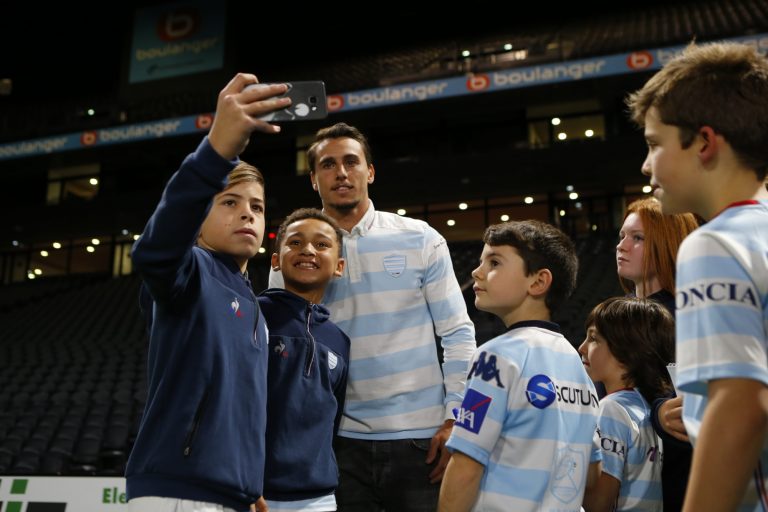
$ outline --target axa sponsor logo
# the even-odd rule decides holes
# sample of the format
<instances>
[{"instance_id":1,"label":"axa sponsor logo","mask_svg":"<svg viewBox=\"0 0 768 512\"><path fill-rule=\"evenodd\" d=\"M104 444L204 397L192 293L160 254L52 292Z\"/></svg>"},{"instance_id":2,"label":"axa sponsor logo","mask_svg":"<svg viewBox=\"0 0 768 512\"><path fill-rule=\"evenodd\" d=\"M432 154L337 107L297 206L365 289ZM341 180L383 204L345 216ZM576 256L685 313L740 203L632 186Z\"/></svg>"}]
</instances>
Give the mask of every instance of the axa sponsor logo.
<instances>
[{"instance_id":1,"label":"axa sponsor logo","mask_svg":"<svg viewBox=\"0 0 768 512\"><path fill-rule=\"evenodd\" d=\"M462 427L471 432L478 433L486 416L488 410L492 402L492 398L476 391L473 389L468 389L461 407L456 413L456 421L455 425Z\"/></svg>"},{"instance_id":2,"label":"axa sponsor logo","mask_svg":"<svg viewBox=\"0 0 768 512\"><path fill-rule=\"evenodd\" d=\"M477 360L473 363L468 376L468 380L474 376L478 376L483 379L481 380L488 381L494 380L497 386L501 388L504 388L500 378L500 373L497 367L497 358L494 354L489 356L484 350L479 356Z\"/></svg>"},{"instance_id":3,"label":"axa sponsor logo","mask_svg":"<svg viewBox=\"0 0 768 512\"><path fill-rule=\"evenodd\" d=\"M678 290L676 294L676 309L682 309L688 307L704 306L710 303L730 303L740 305L749 305L753 307L758 307L758 300L755 292L751 287L744 283L726 282L711 282L709 283L702 283Z\"/></svg>"}]
</instances>

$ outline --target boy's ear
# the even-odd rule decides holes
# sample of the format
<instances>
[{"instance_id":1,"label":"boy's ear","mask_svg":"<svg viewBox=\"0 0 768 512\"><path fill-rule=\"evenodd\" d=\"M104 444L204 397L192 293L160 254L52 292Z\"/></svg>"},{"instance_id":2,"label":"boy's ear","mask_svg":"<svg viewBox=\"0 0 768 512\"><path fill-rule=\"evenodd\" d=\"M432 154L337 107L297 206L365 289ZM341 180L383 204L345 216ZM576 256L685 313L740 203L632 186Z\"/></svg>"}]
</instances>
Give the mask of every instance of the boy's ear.
<instances>
[{"instance_id":1,"label":"boy's ear","mask_svg":"<svg viewBox=\"0 0 768 512\"><path fill-rule=\"evenodd\" d=\"M343 271L345 266L345 261L343 258L339 258L337 264L336 268L333 275L337 277L341 277L343 275Z\"/></svg>"},{"instance_id":2,"label":"boy's ear","mask_svg":"<svg viewBox=\"0 0 768 512\"><path fill-rule=\"evenodd\" d=\"M529 294L535 298L537 298L545 296L549 289L552 283L552 275L550 270L545 268L537 271L532 275L533 279L530 283L528 290Z\"/></svg>"},{"instance_id":3,"label":"boy's ear","mask_svg":"<svg viewBox=\"0 0 768 512\"><path fill-rule=\"evenodd\" d=\"M280 268L279 261L279 256L277 253L273 253L271 257L271 263L272 269L276 271L281 269Z\"/></svg>"},{"instance_id":4,"label":"boy's ear","mask_svg":"<svg viewBox=\"0 0 768 512\"><path fill-rule=\"evenodd\" d=\"M703 163L707 163L713 159L718 153L720 141L716 132L709 126L705 126L700 127L698 134L702 141L702 144L698 152L699 157Z\"/></svg>"}]
</instances>

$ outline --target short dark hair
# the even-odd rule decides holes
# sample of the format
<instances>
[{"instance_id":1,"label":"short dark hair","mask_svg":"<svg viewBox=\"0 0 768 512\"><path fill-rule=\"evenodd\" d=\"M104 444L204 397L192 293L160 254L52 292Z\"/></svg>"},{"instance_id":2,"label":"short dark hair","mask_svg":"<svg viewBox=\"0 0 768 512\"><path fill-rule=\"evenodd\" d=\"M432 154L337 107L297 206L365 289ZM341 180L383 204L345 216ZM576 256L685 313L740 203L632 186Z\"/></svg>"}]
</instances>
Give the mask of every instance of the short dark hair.
<instances>
[{"instance_id":1,"label":"short dark hair","mask_svg":"<svg viewBox=\"0 0 768 512\"><path fill-rule=\"evenodd\" d=\"M508 245L516 249L523 261L526 276L543 269L548 269L552 275L552 282L546 295L545 302L550 313L558 307L572 294L575 288L578 265L578 261L574 245L567 235L552 225L536 220L527 220L523 221L512 221L489 226L484 233L483 241L490 246Z\"/></svg>"},{"instance_id":2,"label":"short dark hair","mask_svg":"<svg viewBox=\"0 0 768 512\"><path fill-rule=\"evenodd\" d=\"M343 233L337 222L332 218L320 210L313 208L302 208L294 211L286 217L279 227L276 239L276 248L279 249L284 238L288 227L292 224L305 219L315 219L328 223L334 230L338 244L338 254L341 258L343 249Z\"/></svg>"},{"instance_id":3,"label":"short dark hair","mask_svg":"<svg viewBox=\"0 0 768 512\"><path fill-rule=\"evenodd\" d=\"M372 165L372 153L366 136L357 128L342 122L320 130L315 134L315 139L307 151L308 166L311 174L315 172L315 167L317 155L317 148L322 141L329 139L346 138L350 138L359 142L363 150L367 165Z\"/></svg>"},{"instance_id":4,"label":"short dark hair","mask_svg":"<svg viewBox=\"0 0 768 512\"><path fill-rule=\"evenodd\" d=\"M671 60L639 90L628 96L627 101L631 117L642 128L649 109L655 107L662 123L679 127L681 147L689 148L701 126L709 126L728 141L741 163L756 172L758 179L765 180L768 169L768 145L764 144L768 136L768 100L768 60L749 45L733 43L712 43L703 45L690 44L682 54Z\"/></svg>"},{"instance_id":5,"label":"short dark hair","mask_svg":"<svg viewBox=\"0 0 768 512\"><path fill-rule=\"evenodd\" d=\"M590 312L585 324L586 329L593 326L606 342L611 353L626 369L623 379L630 379L650 404L656 399L666 395L671 390L672 384L666 366L674 360L675 332L674 319L664 306L652 300L630 297L613 297L599 304Z\"/></svg>"}]
</instances>

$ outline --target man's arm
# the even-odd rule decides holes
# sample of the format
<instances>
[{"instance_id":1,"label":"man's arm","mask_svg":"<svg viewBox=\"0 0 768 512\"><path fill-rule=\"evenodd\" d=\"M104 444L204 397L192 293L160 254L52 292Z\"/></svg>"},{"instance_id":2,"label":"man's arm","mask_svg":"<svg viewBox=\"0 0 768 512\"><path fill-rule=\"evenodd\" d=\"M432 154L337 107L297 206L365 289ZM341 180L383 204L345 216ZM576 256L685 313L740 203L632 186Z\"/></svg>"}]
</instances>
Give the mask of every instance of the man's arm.
<instances>
[{"instance_id":1,"label":"man's arm","mask_svg":"<svg viewBox=\"0 0 768 512\"><path fill-rule=\"evenodd\" d=\"M766 434L766 414L760 404L758 396L767 388L762 382L748 379L721 379L711 381L708 386L709 401L703 416L701 427L694 451L690 476L684 504L683 512L714 511L728 511L735 510L743 498L749 480L756 467Z\"/></svg>"},{"instance_id":2,"label":"man's arm","mask_svg":"<svg viewBox=\"0 0 768 512\"><path fill-rule=\"evenodd\" d=\"M474 325L469 318L460 288L456 279L446 241L432 229L427 234L427 266L425 274L424 291L426 301L433 319L436 334L441 337L441 344L443 348L443 365L444 385L446 393L444 423L432 439L426 461L429 465L439 456L438 463L429 476L432 483L440 482L451 455L445 447L453 426L453 409L460 406L463 398L467 372L470 360L476 347Z\"/></svg>"},{"instance_id":3,"label":"man's arm","mask_svg":"<svg viewBox=\"0 0 768 512\"><path fill-rule=\"evenodd\" d=\"M425 255L427 264L423 288L425 298L433 320L436 334L441 337L441 343L443 350L443 366L444 384L446 395L444 417L445 423L432 441L441 445L439 436L447 430L446 440L450 432L450 428L453 418L453 409L460 407L463 397L469 363L476 347L474 325L469 318L461 291L456 279L446 241L435 231L431 229L427 232Z\"/></svg>"},{"instance_id":4,"label":"man's arm","mask_svg":"<svg viewBox=\"0 0 768 512\"><path fill-rule=\"evenodd\" d=\"M466 512L470 510L476 501L485 467L467 455L457 451L450 460L445 471L445 475L440 490L438 508L438 512Z\"/></svg>"}]
</instances>

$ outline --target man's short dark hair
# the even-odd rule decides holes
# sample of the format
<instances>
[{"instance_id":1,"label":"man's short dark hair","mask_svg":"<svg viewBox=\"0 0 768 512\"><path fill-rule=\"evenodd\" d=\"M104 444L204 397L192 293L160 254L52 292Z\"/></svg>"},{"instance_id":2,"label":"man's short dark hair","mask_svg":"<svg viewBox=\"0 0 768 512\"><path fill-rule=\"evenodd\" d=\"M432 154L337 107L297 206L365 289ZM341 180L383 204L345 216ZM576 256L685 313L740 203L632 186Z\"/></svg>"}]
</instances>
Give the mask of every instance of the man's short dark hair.
<instances>
[{"instance_id":1,"label":"man's short dark hair","mask_svg":"<svg viewBox=\"0 0 768 512\"><path fill-rule=\"evenodd\" d=\"M317 155L317 147L323 140L342 138L348 138L358 141L362 147L366 161L367 166L372 165L372 156L369 144L364 134L357 128L342 122L320 130L315 134L315 139L307 151L308 165L311 174L315 171L315 167Z\"/></svg>"},{"instance_id":2,"label":"man's short dark hair","mask_svg":"<svg viewBox=\"0 0 768 512\"><path fill-rule=\"evenodd\" d=\"M523 221L512 221L489 226L484 233L483 241L490 246L498 246L507 245L515 248L524 262L525 275L530 275L542 269L548 269L552 275L552 282L544 300L550 313L562 304L574 291L576 284L578 261L574 245L567 235L552 225L536 220L527 220Z\"/></svg>"}]
</instances>

